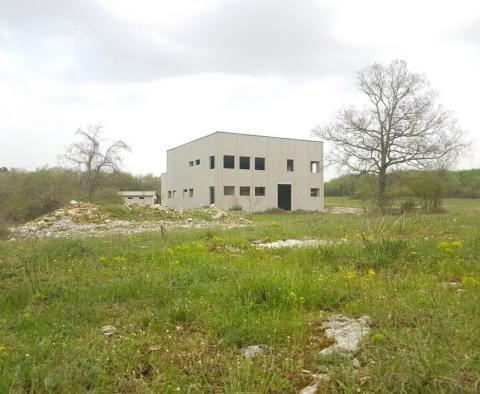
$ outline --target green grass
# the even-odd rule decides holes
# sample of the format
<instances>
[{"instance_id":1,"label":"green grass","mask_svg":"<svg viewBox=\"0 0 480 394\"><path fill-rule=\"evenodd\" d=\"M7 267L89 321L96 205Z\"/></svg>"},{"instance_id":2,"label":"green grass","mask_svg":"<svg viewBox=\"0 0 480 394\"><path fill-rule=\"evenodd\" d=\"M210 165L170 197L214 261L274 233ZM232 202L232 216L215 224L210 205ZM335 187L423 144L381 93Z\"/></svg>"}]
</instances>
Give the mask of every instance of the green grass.
<instances>
[{"instance_id":1,"label":"green grass","mask_svg":"<svg viewBox=\"0 0 480 394\"><path fill-rule=\"evenodd\" d=\"M278 213L251 215L256 226L229 230L179 230L162 237L154 233L111 238L0 242L0 392L97 392L176 392L193 393L232 392L294 393L312 381L301 371L330 372L333 378L321 388L326 392L440 392L475 392L480 370L480 201L447 201L448 214L377 218L356 216L299 213L285 214ZM370 315L374 321L372 337L364 341L356 356L363 367L354 371L351 357L318 358L318 352L329 344L319 327L322 321L335 312L351 316ZM344 242L317 248L293 250L256 250L251 245L251 240L314 237ZM266 344L272 349L253 361L243 359L238 350L244 345ZM102 336L101 327L108 324L116 326L117 334L109 338ZM463 292L441 283L459 280Z\"/></svg>"}]
</instances>

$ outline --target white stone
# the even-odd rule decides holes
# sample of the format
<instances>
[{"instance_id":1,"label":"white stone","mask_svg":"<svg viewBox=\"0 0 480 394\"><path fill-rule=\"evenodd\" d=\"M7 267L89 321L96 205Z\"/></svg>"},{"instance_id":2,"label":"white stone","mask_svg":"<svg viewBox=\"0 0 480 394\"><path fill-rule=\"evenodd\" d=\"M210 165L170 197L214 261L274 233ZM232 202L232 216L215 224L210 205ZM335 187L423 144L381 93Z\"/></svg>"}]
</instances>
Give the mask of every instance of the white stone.
<instances>
[{"instance_id":1,"label":"white stone","mask_svg":"<svg viewBox=\"0 0 480 394\"><path fill-rule=\"evenodd\" d=\"M345 352L355 352L358 348L359 344L362 339L370 334L370 330L371 318L367 316L363 316L357 319L334 314L328 321L323 322L322 327L325 331L325 336L336 341L333 345L325 349L320 352L321 355L329 355L336 351Z\"/></svg>"},{"instance_id":2,"label":"white stone","mask_svg":"<svg viewBox=\"0 0 480 394\"><path fill-rule=\"evenodd\" d=\"M311 239L297 240L299 239L286 239L284 240L280 240L272 242L264 243L260 243L254 244L255 247L266 249L291 248L314 247L332 244L332 242L327 240Z\"/></svg>"},{"instance_id":3,"label":"white stone","mask_svg":"<svg viewBox=\"0 0 480 394\"><path fill-rule=\"evenodd\" d=\"M261 354L263 354L266 347L266 346L261 344L259 345L252 345L245 347L241 349L241 352L245 358L253 358Z\"/></svg>"},{"instance_id":4,"label":"white stone","mask_svg":"<svg viewBox=\"0 0 480 394\"><path fill-rule=\"evenodd\" d=\"M108 337L114 335L116 331L116 328L112 325L106 325L102 327L102 331L103 335Z\"/></svg>"}]
</instances>

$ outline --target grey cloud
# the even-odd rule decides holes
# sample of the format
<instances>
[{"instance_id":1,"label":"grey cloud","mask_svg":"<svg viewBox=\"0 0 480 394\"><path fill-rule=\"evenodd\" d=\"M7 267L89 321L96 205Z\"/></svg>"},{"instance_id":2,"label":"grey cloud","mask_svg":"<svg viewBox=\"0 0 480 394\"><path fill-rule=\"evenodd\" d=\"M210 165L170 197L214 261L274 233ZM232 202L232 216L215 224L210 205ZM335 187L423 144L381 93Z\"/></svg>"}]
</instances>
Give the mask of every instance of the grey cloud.
<instances>
[{"instance_id":1,"label":"grey cloud","mask_svg":"<svg viewBox=\"0 0 480 394\"><path fill-rule=\"evenodd\" d=\"M290 77L321 75L356 69L365 62L365 50L361 56L358 50L334 39L331 33L330 12L326 7L317 5L313 0L304 0L293 3L288 0L225 0L210 14L191 23L189 27L181 31L164 31L160 25L155 31L144 31L120 21L92 1L56 0L18 0L0 3L0 40L0 45L19 53L42 72L50 72L41 64L48 63L48 59L61 55L73 58L73 64L62 77L72 80L88 80L120 82L153 80L167 77L203 73L220 73L250 75L278 75Z\"/></svg>"}]
</instances>

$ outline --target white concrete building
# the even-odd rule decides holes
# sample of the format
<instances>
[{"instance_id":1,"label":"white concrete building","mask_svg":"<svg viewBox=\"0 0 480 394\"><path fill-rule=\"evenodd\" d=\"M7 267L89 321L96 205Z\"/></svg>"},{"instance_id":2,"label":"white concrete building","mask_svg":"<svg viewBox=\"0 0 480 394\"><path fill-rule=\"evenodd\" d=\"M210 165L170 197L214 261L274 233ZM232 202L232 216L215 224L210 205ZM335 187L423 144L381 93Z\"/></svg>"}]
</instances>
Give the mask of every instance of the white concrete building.
<instances>
[{"instance_id":1,"label":"white concrete building","mask_svg":"<svg viewBox=\"0 0 480 394\"><path fill-rule=\"evenodd\" d=\"M156 204L157 200L157 195L155 191L121 191L119 193L123 199L124 203L127 205L135 204L142 205L152 205Z\"/></svg>"},{"instance_id":2,"label":"white concrete building","mask_svg":"<svg viewBox=\"0 0 480 394\"><path fill-rule=\"evenodd\" d=\"M323 210L324 202L323 151L323 142L316 141L221 132L216 132L167 151L167 172L162 175L161 204L175 208L193 208L213 204L224 210L239 206L246 211L262 211L272 208L279 208L287 210L305 210L316 211Z\"/></svg>"}]
</instances>

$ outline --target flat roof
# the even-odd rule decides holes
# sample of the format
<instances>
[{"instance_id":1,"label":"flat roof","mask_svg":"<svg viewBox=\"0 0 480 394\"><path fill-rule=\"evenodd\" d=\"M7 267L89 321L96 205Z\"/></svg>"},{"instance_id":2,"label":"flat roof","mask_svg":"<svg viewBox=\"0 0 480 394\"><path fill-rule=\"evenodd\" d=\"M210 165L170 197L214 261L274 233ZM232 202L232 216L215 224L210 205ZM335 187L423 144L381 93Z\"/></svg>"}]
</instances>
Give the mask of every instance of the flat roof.
<instances>
[{"instance_id":1,"label":"flat roof","mask_svg":"<svg viewBox=\"0 0 480 394\"><path fill-rule=\"evenodd\" d=\"M291 140L309 142L322 143L323 145L323 141L315 140L303 139L283 137L271 136L255 134L244 133L230 132L220 131L216 131L214 132L206 135L192 140L190 141L169 149L166 150L168 151L173 150L181 147L188 144L216 134L225 134L245 136L256 137L271 138L278 139Z\"/></svg>"},{"instance_id":2,"label":"flat roof","mask_svg":"<svg viewBox=\"0 0 480 394\"><path fill-rule=\"evenodd\" d=\"M155 195L156 193L156 191L121 191L119 192L121 195L128 196L137 196L135 195L142 196Z\"/></svg>"}]
</instances>

